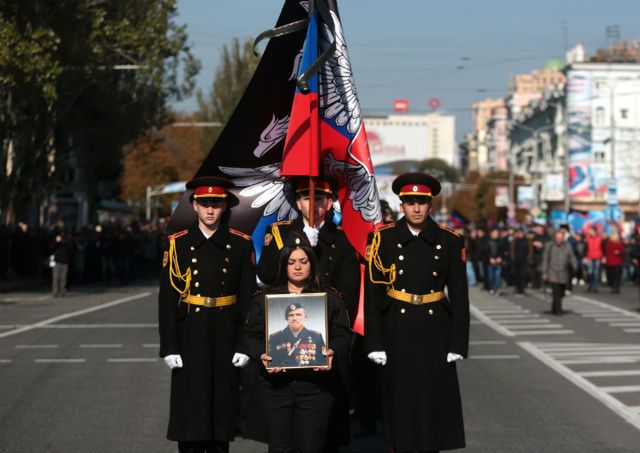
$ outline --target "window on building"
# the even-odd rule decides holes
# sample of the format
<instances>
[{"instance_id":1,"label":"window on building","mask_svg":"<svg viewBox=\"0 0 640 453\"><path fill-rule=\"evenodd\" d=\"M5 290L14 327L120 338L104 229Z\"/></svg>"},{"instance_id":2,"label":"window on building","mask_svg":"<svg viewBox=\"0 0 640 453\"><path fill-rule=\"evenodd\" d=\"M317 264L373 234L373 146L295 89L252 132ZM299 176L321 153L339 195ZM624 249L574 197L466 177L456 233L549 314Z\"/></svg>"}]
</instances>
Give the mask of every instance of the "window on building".
<instances>
[{"instance_id":1,"label":"window on building","mask_svg":"<svg viewBox=\"0 0 640 453\"><path fill-rule=\"evenodd\" d=\"M624 108L622 109L620 109L620 115L621 119L627 119L628 117L628 109Z\"/></svg>"},{"instance_id":2,"label":"window on building","mask_svg":"<svg viewBox=\"0 0 640 453\"><path fill-rule=\"evenodd\" d=\"M594 154L594 162L599 163L601 163L605 161L606 153L603 151L595 151Z\"/></svg>"},{"instance_id":3,"label":"window on building","mask_svg":"<svg viewBox=\"0 0 640 453\"><path fill-rule=\"evenodd\" d=\"M596 108L595 113L595 126L604 126L605 124L605 111L604 107L600 106Z\"/></svg>"}]
</instances>

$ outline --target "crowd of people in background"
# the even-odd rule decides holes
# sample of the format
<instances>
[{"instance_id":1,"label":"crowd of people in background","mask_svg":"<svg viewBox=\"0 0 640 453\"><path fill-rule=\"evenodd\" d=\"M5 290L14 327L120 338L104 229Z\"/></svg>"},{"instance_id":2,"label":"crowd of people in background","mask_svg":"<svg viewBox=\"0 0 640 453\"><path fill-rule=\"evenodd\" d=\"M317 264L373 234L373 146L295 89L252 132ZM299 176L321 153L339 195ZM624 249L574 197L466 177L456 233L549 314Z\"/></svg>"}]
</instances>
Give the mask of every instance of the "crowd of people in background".
<instances>
[{"instance_id":1,"label":"crowd of people in background","mask_svg":"<svg viewBox=\"0 0 640 453\"><path fill-rule=\"evenodd\" d=\"M165 223L129 224L108 223L85 228L73 233L57 228L32 230L25 223L20 223L14 228L4 226L0 227L0 283L14 281L47 281L52 278L61 278L61 270L65 272L66 287L81 284L124 285L147 279L156 278L159 272L160 257L167 234ZM64 287L56 291L54 286L54 293L64 293Z\"/></svg>"},{"instance_id":2,"label":"crowd of people in background","mask_svg":"<svg viewBox=\"0 0 640 453\"><path fill-rule=\"evenodd\" d=\"M564 292L570 295L576 285L585 285L588 292L598 292L607 288L612 293L620 293L621 286L633 284L640 281L640 235L637 229L632 235L624 237L617 231L608 233L594 225L583 232L574 232L565 224L556 229L540 224L534 224L527 227L484 228L473 226L464 228L467 251L467 270L469 285L481 285L488 293L498 295L507 291L504 286L512 287L516 297L525 297L527 289L540 289L549 284L558 283L565 286ZM558 247L564 244L569 252L560 272L549 272L550 261L559 257L550 246L555 240Z\"/></svg>"}]
</instances>

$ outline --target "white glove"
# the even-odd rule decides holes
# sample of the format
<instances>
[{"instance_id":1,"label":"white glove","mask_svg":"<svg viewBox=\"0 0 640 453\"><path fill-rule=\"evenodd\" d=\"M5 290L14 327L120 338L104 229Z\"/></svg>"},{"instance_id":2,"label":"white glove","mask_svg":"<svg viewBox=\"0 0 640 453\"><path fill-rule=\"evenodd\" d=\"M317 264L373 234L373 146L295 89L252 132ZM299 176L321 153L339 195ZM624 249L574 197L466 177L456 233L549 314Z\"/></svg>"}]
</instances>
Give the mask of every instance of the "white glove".
<instances>
[{"instance_id":1,"label":"white glove","mask_svg":"<svg viewBox=\"0 0 640 453\"><path fill-rule=\"evenodd\" d=\"M318 242L319 232L316 228L313 228L307 225L305 225L303 229L304 232L308 238L311 245L314 247L316 246Z\"/></svg>"},{"instance_id":2,"label":"white glove","mask_svg":"<svg viewBox=\"0 0 640 453\"><path fill-rule=\"evenodd\" d=\"M448 353L447 357L447 361L448 363L463 359L463 356L460 355L455 353Z\"/></svg>"},{"instance_id":3,"label":"white glove","mask_svg":"<svg viewBox=\"0 0 640 453\"><path fill-rule=\"evenodd\" d=\"M240 353L234 353L232 360L233 365L238 368L242 368L246 366L249 361L249 357L247 355Z\"/></svg>"},{"instance_id":4,"label":"white glove","mask_svg":"<svg viewBox=\"0 0 640 453\"><path fill-rule=\"evenodd\" d=\"M368 354L368 358L375 363L382 366L386 365L387 359L386 352L384 351L375 351Z\"/></svg>"},{"instance_id":5,"label":"white glove","mask_svg":"<svg viewBox=\"0 0 640 453\"><path fill-rule=\"evenodd\" d=\"M173 355L168 355L164 357L164 363L171 369L177 368L181 368L183 367L183 363L180 355L178 354L171 354Z\"/></svg>"}]
</instances>

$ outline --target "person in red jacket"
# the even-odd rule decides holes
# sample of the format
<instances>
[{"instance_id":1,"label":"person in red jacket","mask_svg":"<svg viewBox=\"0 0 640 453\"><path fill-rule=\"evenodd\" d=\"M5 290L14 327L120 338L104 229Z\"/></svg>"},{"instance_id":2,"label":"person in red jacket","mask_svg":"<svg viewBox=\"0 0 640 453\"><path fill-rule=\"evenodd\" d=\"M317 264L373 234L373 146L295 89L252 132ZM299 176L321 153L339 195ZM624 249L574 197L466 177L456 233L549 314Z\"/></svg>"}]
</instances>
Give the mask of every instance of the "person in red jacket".
<instances>
[{"instance_id":1,"label":"person in red jacket","mask_svg":"<svg viewBox=\"0 0 640 453\"><path fill-rule=\"evenodd\" d=\"M623 260L625 251L625 247L617 232L613 232L606 244L605 249L605 264L610 270L609 274L611 277L611 287L613 293L620 293L620 286Z\"/></svg>"},{"instance_id":2,"label":"person in red jacket","mask_svg":"<svg viewBox=\"0 0 640 453\"><path fill-rule=\"evenodd\" d=\"M600 282L601 262L603 258L602 249L602 239L595 227L591 227L586 240L587 242L586 253L583 262L587 265L589 285L588 288L588 292L598 292Z\"/></svg>"}]
</instances>

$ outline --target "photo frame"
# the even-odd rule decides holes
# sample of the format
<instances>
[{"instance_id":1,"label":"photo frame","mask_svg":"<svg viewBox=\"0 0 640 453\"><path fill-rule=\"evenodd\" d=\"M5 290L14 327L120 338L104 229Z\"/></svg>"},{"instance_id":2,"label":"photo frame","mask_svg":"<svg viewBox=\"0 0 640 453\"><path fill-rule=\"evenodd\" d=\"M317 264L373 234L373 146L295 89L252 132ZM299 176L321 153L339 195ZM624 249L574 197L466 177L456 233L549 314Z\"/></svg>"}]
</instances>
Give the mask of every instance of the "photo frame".
<instances>
[{"instance_id":1,"label":"photo frame","mask_svg":"<svg viewBox=\"0 0 640 453\"><path fill-rule=\"evenodd\" d=\"M328 326L327 293L320 293L286 294L267 294L265 298L265 348L266 354L273 357L266 369L277 368L311 368L329 366L328 358L322 353L325 348L329 348L328 339Z\"/></svg>"}]
</instances>

